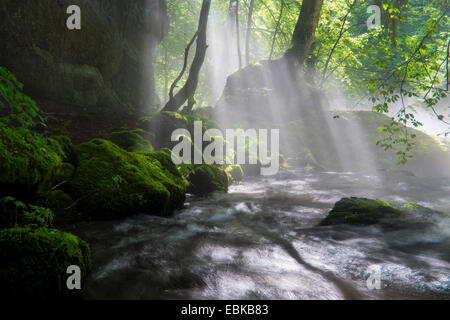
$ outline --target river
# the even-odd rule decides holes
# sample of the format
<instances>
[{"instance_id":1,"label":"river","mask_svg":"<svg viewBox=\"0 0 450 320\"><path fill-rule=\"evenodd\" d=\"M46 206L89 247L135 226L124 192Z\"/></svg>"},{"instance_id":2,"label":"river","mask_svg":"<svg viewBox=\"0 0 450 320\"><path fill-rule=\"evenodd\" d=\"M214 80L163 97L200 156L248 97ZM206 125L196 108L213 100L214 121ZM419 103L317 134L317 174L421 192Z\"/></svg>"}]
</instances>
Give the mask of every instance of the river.
<instances>
[{"instance_id":1,"label":"river","mask_svg":"<svg viewBox=\"0 0 450 320\"><path fill-rule=\"evenodd\" d=\"M184 209L168 219L141 214L119 221L80 223L74 232L91 244L93 269L85 284L85 299L406 299L427 298L450 299L450 178L419 178L405 171L379 172L375 175L346 172L329 172L321 173L305 170L284 170L275 176L254 178L231 187L228 194L214 194L205 198L189 196ZM419 229L385 230L378 226L338 226L316 227L340 198L350 196L376 198L395 203L415 203L447 213L449 218L444 218L428 227ZM369 288L367 281L374 267L380 271L380 289Z\"/></svg>"}]
</instances>

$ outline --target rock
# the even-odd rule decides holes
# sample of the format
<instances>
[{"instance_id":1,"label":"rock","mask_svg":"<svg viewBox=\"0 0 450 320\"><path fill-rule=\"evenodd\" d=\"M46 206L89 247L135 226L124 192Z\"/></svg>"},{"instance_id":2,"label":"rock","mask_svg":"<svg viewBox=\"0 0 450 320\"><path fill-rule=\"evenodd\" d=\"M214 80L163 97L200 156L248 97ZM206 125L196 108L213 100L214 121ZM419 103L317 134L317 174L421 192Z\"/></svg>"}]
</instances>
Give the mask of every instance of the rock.
<instances>
[{"instance_id":1,"label":"rock","mask_svg":"<svg viewBox=\"0 0 450 320\"><path fill-rule=\"evenodd\" d=\"M226 193L228 189L229 182L227 173L221 168L214 165L210 165L204 164L195 168L188 178L189 184L188 188L188 192L194 194L202 195L210 193L217 191Z\"/></svg>"},{"instance_id":2,"label":"rock","mask_svg":"<svg viewBox=\"0 0 450 320\"><path fill-rule=\"evenodd\" d=\"M47 199L48 199L48 205L51 209L58 210L63 210L67 208L72 205L74 201L70 195L61 190L56 190L51 192L50 192Z\"/></svg>"},{"instance_id":3,"label":"rock","mask_svg":"<svg viewBox=\"0 0 450 320\"><path fill-rule=\"evenodd\" d=\"M99 139L95 139L89 142L76 146L80 161L74 177L69 186L70 193L74 200L78 201L77 208L88 219L113 219L128 216L139 212L157 215L167 215L173 210L183 206L185 198L185 187L183 179L176 169L169 156L163 153L140 152L132 153L125 151L110 141ZM165 163L163 165L158 159ZM164 162L160 159L164 157Z\"/></svg>"},{"instance_id":4,"label":"rock","mask_svg":"<svg viewBox=\"0 0 450 320\"><path fill-rule=\"evenodd\" d=\"M422 228L436 222L443 217L442 213L414 204L407 204L402 206L394 205L385 201L363 198L350 197L352 198L343 198L337 202L326 218L318 225L322 226L342 224L357 225L369 225L378 224L395 229L417 227Z\"/></svg>"},{"instance_id":5,"label":"rock","mask_svg":"<svg viewBox=\"0 0 450 320\"><path fill-rule=\"evenodd\" d=\"M24 0L19 3L12 0L3 0L0 9L0 61L17 75L24 83L29 93L35 97L92 109L101 107L123 113L127 112L125 105L140 107L147 107L157 102L153 74L152 57L157 46L168 31L168 20L165 0L135 0L132 4L121 1L112 3L108 0L76 0L72 2L47 0L36 1ZM82 11L82 29L70 32L66 27L66 10L69 5L79 5ZM146 95L141 95L141 89L146 87Z\"/></svg>"},{"instance_id":6,"label":"rock","mask_svg":"<svg viewBox=\"0 0 450 320\"><path fill-rule=\"evenodd\" d=\"M149 152L153 151L153 148L149 140L151 139L150 135L141 129L137 129L133 130L125 130L113 132L108 139L123 149L130 152L134 152L138 151Z\"/></svg>"},{"instance_id":7,"label":"rock","mask_svg":"<svg viewBox=\"0 0 450 320\"><path fill-rule=\"evenodd\" d=\"M172 132L178 129L187 129L188 121L186 117L178 113L174 112L163 111L155 114L153 116L144 118L140 120L139 127L144 130L153 133L154 135L152 142L155 148L159 149L164 148L172 148L178 142L172 142L171 139Z\"/></svg>"},{"instance_id":8,"label":"rock","mask_svg":"<svg viewBox=\"0 0 450 320\"><path fill-rule=\"evenodd\" d=\"M230 183L233 183L242 181L244 176L244 173L240 165L230 165L225 170L229 176L229 179Z\"/></svg>"},{"instance_id":9,"label":"rock","mask_svg":"<svg viewBox=\"0 0 450 320\"><path fill-rule=\"evenodd\" d=\"M369 111L335 111L323 93L303 79L290 77L288 70L284 71L285 65L280 61L266 61L248 66L229 76L224 91L215 108L214 113L222 128L232 128L241 127L245 129L278 129L280 134L280 153L291 159L291 164L300 167L311 167L325 171L357 171L372 172L395 168L400 159L395 154L406 147L400 143L394 144L393 149L386 151L373 141L385 137L378 128L390 123L392 119L387 115ZM416 135L413 148L410 153L414 158L406 164L405 169L420 177L425 176L448 176L450 173L447 169L450 161L450 149L444 140L429 136L422 132L413 128L408 128L408 133ZM403 138L402 133L397 133L396 138Z\"/></svg>"},{"instance_id":10,"label":"rock","mask_svg":"<svg viewBox=\"0 0 450 320\"><path fill-rule=\"evenodd\" d=\"M24 128L15 128L4 124L0 121L0 198L7 195L12 195L22 199L31 199L44 194L49 190L62 164L62 160L58 152L59 146L55 140L45 138L32 132Z\"/></svg>"},{"instance_id":11,"label":"rock","mask_svg":"<svg viewBox=\"0 0 450 320\"><path fill-rule=\"evenodd\" d=\"M54 229L41 228L35 229L28 227L17 227L10 229L4 229L0 231L0 281L3 295L9 297L32 298L36 299L57 298L73 295L74 291L68 290L66 283L68 277L67 268L72 265L76 265L80 267L82 279L86 277L91 268L90 251L88 244L74 235Z\"/></svg>"},{"instance_id":12,"label":"rock","mask_svg":"<svg viewBox=\"0 0 450 320\"><path fill-rule=\"evenodd\" d=\"M350 224L369 225L379 223L382 219L395 218L404 213L395 208L390 203L379 200L351 197L353 198L344 198L337 202L326 218L319 225Z\"/></svg>"}]
</instances>

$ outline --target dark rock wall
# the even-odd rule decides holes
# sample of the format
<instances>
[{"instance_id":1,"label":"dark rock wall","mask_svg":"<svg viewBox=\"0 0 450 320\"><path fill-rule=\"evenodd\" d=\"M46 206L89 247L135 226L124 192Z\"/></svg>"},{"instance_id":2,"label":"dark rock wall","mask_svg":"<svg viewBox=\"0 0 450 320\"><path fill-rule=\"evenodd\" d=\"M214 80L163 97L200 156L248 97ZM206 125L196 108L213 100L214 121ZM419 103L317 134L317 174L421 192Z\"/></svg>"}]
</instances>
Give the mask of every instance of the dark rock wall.
<instances>
[{"instance_id":1,"label":"dark rock wall","mask_svg":"<svg viewBox=\"0 0 450 320\"><path fill-rule=\"evenodd\" d=\"M131 107L148 108L157 101L154 86L152 59L155 49L168 30L168 20L165 0L136 0L132 1L100 0L2 0L0 6L0 64L10 69L25 86L25 91L32 96L91 109L102 108L112 109L116 112L124 111ZM67 30L66 21L69 16L66 11L70 5L78 5L81 9L81 30Z\"/></svg>"}]
</instances>

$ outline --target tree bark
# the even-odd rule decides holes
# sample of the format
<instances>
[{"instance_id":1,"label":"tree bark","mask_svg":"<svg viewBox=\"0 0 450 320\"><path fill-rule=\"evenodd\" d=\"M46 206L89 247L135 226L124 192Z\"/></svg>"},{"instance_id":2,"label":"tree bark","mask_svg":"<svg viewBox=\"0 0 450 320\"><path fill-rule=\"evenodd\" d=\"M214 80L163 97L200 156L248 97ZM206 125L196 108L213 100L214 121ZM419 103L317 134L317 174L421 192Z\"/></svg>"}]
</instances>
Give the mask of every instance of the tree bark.
<instances>
[{"instance_id":1,"label":"tree bark","mask_svg":"<svg viewBox=\"0 0 450 320\"><path fill-rule=\"evenodd\" d=\"M269 60L272 60L274 49L276 38L277 37L280 26L281 20L283 16L284 4L284 0L281 0L281 7L279 16L277 22L275 31L273 36L270 53Z\"/></svg>"},{"instance_id":2,"label":"tree bark","mask_svg":"<svg viewBox=\"0 0 450 320\"><path fill-rule=\"evenodd\" d=\"M296 64L302 67L309 53L310 49L315 37L315 32L319 22L323 0L303 0L302 6L292 39L291 48L286 51L284 58L290 63Z\"/></svg>"},{"instance_id":3,"label":"tree bark","mask_svg":"<svg viewBox=\"0 0 450 320\"><path fill-rule=\"evenodd\" d=\"M240 41L240 34L239 15L239 0L233 0L236 2L235 7L236 28L236 38L237 50L239 65L239 69L243 68L242 67L242 57Z\"/></svg>"},{"instance_id":4,"label":"tree bark","mask_svg":"<svg viewBox=\"0 0 450 320\"><path fill-rule=\"evenodd\" d=\"M163 111L178 111L180 108L187 100L192 101L198 85L199 73L205 59L207 47L206 39L207 37L207 26L210 8L211 4L211 0L203 0L202 6L199 19L199 24L197 32L196 52L190 68L188 78L183 88L179 90L175 96L171 96L165 107L164 106Z\"/></svg>"},{"instance_id":5,"label":"tree bark","mask_svg":"<svg viewBox=\"0 0 450 320\"><path fill-rule=\"evenodd\" d=\"M254 1L256 0L251 0L249 8L248 18L247 21L246 40L246 65L249 65L250 63L250 49L251 29L252 21L254 6Z\"/></svg>"}]
</instances>

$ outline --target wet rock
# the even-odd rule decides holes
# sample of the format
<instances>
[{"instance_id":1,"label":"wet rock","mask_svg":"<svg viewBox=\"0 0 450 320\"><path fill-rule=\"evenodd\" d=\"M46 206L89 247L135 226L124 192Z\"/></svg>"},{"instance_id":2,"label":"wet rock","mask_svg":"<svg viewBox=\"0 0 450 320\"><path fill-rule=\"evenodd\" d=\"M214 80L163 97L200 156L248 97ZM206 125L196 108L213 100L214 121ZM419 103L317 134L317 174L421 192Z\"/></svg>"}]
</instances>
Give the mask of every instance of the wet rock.
<instances>
[{"instance_id":1,"label":"wet rock","mask_svg":"<svg viewBox=\"0 0 450 320\"><path fill-rule=\"evenodd\" d=\"M0 281L3 295L9 297L34 298L34 299L57 298L74 295L74 291L68 290L66 283L68 275L66 271L69 266L76 265L80 267L81 277L85 278L91 268L90 249L87 243L75 236L55 229L41 228L34 229L29 227L16 227L9 229L0 230Z\"/></svg>"},{"instance_id":2,"label":"wet rock","mask_svg":"<svg viewBox=\"0 0 450 320\"><path fill-rule=\"evenodd\" d=\"M436 219L443 216L443 214L422 206L414 204L407 204L402 206L394 205L385 201L363 198L352 197L350 198L343 198L337 202L327 216L319 225L322 226L343 224L356 225L368 225L379 224L387 227L396 228L422 227L436 222Z\"/></svg>"},{"instance_id":3,"label":"wet rock","mask_svg":"<svg viewBox=\"0 0 450 320\"><path fill-rule=\"evenodd\" d=\"M182 207L185 199L185 185L181 175L171 161L170 156L162 152L155 153L149 152L127 152L110 141L99 139L95 139L87 143L84 143L76 147L80 161L74 177L69 186L71 196L77 202L77 208L87 219L111 219L128 216L140 212L158 215L167 215L174 209Z\"/></svg>"},{"instance_id":4,"label":"wet rock","mask_svg":"<svg viewBox=\"0 0 450 320\"><path fill-rule=\"evenodd\" d=\"M153 136L141 129L130 130L124 129L124 130L113 132L110 136L109 140L113 142L120 147L125 150L131 152L142 151L147 152L154 151L149 139Z\"/></svg>"},{"instance_id":5,"label":"wet rock","mask_svg":"<svg viewBox=\"0 0 450 320\"><path fill-rule=\"evenodd\" d=\"M226 168L226 169L227 174L229 175L229 179L230 183L234 183L242 181L244 176L244 173L240 165L231 165Z\"/></svg>"},{"instance_id":6,"label":"wet rock","mask_svg":"<svg viewBox=\"0 0 450 320\"><path fill-rule=\"evenodd\" d=\"M208 165L204 164L195 168L188 178L189 183L188 190L189 193L202 195L210 193L217 191L226 193L228 189L229 182L227 173L221 168L217 166L213 165Z\"/></svg>"}]
</instances>

